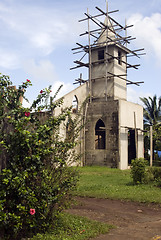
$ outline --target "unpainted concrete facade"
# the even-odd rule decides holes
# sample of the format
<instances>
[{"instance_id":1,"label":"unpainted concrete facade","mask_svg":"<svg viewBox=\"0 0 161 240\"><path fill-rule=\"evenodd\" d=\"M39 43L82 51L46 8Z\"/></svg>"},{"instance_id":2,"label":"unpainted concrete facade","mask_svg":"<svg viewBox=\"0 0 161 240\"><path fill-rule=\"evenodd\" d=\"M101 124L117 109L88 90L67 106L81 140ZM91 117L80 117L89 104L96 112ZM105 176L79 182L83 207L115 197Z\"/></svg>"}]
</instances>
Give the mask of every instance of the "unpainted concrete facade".
<instances>
[{"instance_id":1,"label":"unpainted concrete facade","mask_svg":"<svg viewBox=\"0 0 161 240\"><path fill-rule=\"evenodd\" d=\"M137 138L138 150L138 157L144 157L143 132L143 109L140 105L120 99L116 100L110 98L106 101L94 101L91 103L86 103L84 111L85 125L80 135L79 141L81 142L81 146L79 146L77 150L81 153L81 165L98 165L102 166L115 167L121 169L127 169L130 164L128 157L129 157L129 129L132 129L134 132L134 112L136 117ZM64 96L64 107L70 106L72 105L73 97L77 95L79 109L84 101L88 95L88 87L86 83ZM97 122L101 119L105 126L105 149L96 149L95 144L95 129ZM65 128L61 128L61 135L64 136L66 135ZM73 113L74 116L77 113Z\"/></svg>"},{"instance_id":2,"label":"unpainted concrete facade","mask_svg":"<svg viewBox=\"0 0 161 240\"><path fill-rule=\"evenodd\" d=\"M73 97L77 99L78 108L80 108L85 100L90 94L90 101L87 101L82 112L85 125L80 134L80 139L81 146L77 149L82 154L81 161L81 165L96 165L120 168L121 169L127 169L130 164L132 159L144 156L143 149L144 149L143 142L143 107L137 104L127 101L127 84L126 80L127 70L127 54L129 53L127 48L115 42L110 43L106 45L104 40L106 32L98 40L99 45L91 47L91 83L90 80L64 96L64 101L63 108L68 107L72 105ZM61 131L62 136L66 136L63 128ZM124 79L119 78L118 76L124 76ZM57 115L61 109L58 109L56 113ZM73 111L73 115L78 113ZM112 35L113 39L116 36Z\"/></svg>"}]
</instances>

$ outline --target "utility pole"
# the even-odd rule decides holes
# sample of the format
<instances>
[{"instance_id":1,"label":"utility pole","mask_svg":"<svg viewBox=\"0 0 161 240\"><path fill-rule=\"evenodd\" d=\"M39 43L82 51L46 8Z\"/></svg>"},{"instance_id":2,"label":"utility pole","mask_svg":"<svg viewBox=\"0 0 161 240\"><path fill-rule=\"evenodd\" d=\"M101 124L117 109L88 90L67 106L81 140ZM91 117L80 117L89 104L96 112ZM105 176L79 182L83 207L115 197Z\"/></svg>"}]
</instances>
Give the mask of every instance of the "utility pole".
<instances>
[{"instance_id":1,"label":"utility pole","mask_svg":"<svg viewBox=\"0 0 161 240\"><path fill-rule=\"evenodd\" d=\"M150 127L150 165L152 168L152 164L153 152L153 135L152 124Z\"/></svg>"}]
</instances>

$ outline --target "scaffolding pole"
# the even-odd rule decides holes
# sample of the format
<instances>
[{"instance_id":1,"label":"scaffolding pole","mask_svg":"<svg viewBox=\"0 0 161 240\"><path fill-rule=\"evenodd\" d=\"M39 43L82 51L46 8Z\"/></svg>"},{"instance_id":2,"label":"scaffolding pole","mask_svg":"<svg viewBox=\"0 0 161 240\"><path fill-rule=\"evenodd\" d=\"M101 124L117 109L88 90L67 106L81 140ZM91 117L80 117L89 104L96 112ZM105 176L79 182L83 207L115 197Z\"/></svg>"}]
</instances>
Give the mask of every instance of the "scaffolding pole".
<instances>
[{"instance_id":1,"label":"scaffolding pole","mask_svg":"<svg viewBox=\"0 0 161 240\"><path fill-rule=\"evenodd\" d=\"M114 45L120 48L126 52L126 59L133 56L140 58L140 55L145 55L145 53L139 53L144 50L144 48L132 50L127 46L131 41L135 39L127 35L127 28L134 26L132 25L127 25L126 20L124 26L120 24L120 23L110 16L111 13L118 12L118 10L108 11L108 0L106 0L106 12L97 7L96 8L99 12L98 14L94 15L89 14L89 10L87 8L87 13L84 13L86 18L79 20L79 22L88 21L88 30L79 35L81 36L88 35L88 41L87 45L82 45L84 44L77 43L78 46L72 49L74 51L73 54L78 54L84 52L84 54L79 61L73 61L77 65L69 69L76 69L81 67L85 67L89 68L88 74L89 90L90 102L92 102L93 95L92 78L92 68L94 64L101 64L103 60L105 62L105 89L104 93L105 95L105 99L107 102L108 92L107 93L108 80L112 77L118 77L116 76L112 76L112 71L110 74L108 64L109 66L109 61L113 61L118 60L118 57L113 55L109 53L109 46ZM100 47L105 47L105 54L104 59L99 61L99 60L92 62L92 58L91 54L93 50ZM129 62L119 59L121 63L126 64L126 75L127 73L127 68L132 68L137 69L141 64L130 64ZM144 82L135 82L128 80L126 84L135 84L139 86L139 84ZM88 61L86 64L82 60L88 53ZM101 42L99 40L103 33L106 39ZM103 16L105 16L105 22L98 18ZM121 80L126 80L126 76L125 78L118 76ZM92 22L93 29L90 29L90 22ZM110 37L109 32L113 34L114 38ZM79 81L75 81L78 83L79 85ZM94 25L96 26L94 30ZM125 31L124 35L122 33Z\"/></svg>"},{"instance_id":2,"label":"scaffolding pole","mask_svg":"<svg viewBox=\"0 0 161 240\"><path fill-rule=\"evenodd\" d=\"M108 56L107 53L108 55L108 41L107 43L108 35L108 1L106 0L106 26L107 24L106 33L106 54L104 55L106 55L105 59L106 71L105 69L106 74L105 81L105 98L107 102L107 87L108 73L108 58L107 60Z\"/></svg>"},{"instance_id":3,"label":"scaffolding pole","mask_svg":"<svg viewBox=\"0 0 161 240\"><path fill-rule=\"evenodd\" d=\"M92 68L91 63L91 50L90 35L90 24L89 17L88 18L88 39L89 53L89 89L90 101L91 104L92 100L92 88L91 73L91 66ZM87 15L89 16L89 11L87 7Z\"/></svg>"}]
</instances>

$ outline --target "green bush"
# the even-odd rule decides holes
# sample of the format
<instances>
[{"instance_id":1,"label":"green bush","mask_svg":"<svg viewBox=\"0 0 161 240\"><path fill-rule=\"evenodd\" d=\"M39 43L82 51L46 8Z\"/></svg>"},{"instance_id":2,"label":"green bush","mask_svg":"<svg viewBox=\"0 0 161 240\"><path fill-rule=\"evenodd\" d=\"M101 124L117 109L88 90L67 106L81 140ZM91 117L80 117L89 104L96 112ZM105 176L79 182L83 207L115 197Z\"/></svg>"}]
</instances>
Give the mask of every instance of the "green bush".
<instances>
[{"instance_id":1,"label":"green bush","mask_svg":"<svg viewBox=\"0 0 161 240\"><path fill-rule=\"evenodd\" d=\"M67 109L57 116L53 116L54 109L62 104L62 99L54 103L52 98L49 105L48 97L51 91L50 88L41 90L37 98L33 103L30 108L24 108L18 99L24 96L26 89L32 84L28 79L16 90L11 87L12 83L7 76L1 75L0 80L0 155L1 161L5 167L0 173L0 238L5 239L20 239L23 237L29 237L36 233L48 230L59 212L64 208L69 201L70 193L75 186L78 179L78 175L76 169L67 166L67 162L76 161L77 157L74 153L74 148L76 145L76 140L79 127L78 121L73 121L76 130L72 136L72 141L67 139L61 139L59 132L60 126L66 123L70 117L70 109ZM41 111L45 111L43 117Z\"/></svg>"},{"instance_id":2,"label":"green bush","mask_svg":"<svg viewBox=\"0 0 161 240\"><path fill-rule=\"evenodd\" d=\"M141 158L137 159L132 160L131 165L131 174L133 181L134 184L138 184L143 183L145 179L146 171L147 161L145 159Z\"/></svg>"},{"instance_id":3,"label":"green bush","mask_svg":"<svg viewBox=\"0 0 161 240\"><path fill-rule=\"evenodd\" d=\"M159 167L152 167L151 170L154 176L154 180L161 178L161 168Z\"/></svg>"},{"instance_id":4,"label":"green bush","mask_svg":"<svg viewBox=\"0 0 161 240\"><path fill-rule=\"evenodd\" d=\"M152 175L153 177L153 179L151 180L155 181L157 186L161 187L161 168L159 167L150 167L149 169L148 167L147 173Z\"/></svg>"}]
</instances>

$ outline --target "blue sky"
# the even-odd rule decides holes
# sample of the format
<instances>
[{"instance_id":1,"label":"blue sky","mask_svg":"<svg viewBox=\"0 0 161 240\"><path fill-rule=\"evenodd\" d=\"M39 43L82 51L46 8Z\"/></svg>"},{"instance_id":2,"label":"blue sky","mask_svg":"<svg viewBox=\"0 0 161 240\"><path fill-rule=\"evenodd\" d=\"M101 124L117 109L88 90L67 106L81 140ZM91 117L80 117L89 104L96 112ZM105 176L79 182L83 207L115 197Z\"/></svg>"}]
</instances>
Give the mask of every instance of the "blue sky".
<instances>
[{"instance_id":1,"label":"blue sky","mask_svg":"<svg viewBox=\"0 0 161 240\"><path fill-rule=\"evenodd\" d=\"M17 86L27 79L30 79L33 85L27 93L27 97L31 100L36 97L40 90L52 84L53 94L62 82L63 84L62 94L72 89L74 80L79 77L82 69L70 71L69 69L73 66L73 62L78 56L73 55L71 49L76 46L75 43L84 40L78 35L87 29L86 23L78 23L78 20L84 18L84 12L87 12L88 7L91 14L97 13L95 5L105 10L106 5L105 0L27 0L0 0L0 73L9 75L14 84ZM145 81L139 88L131 85L128 88L128 98L130 101L139 102L139 97L150 96L157 94L158 98L161 94L160 87L161 83L161 4L160 0L108 0L109 10L119 10L119 12L111 15L124 25L126 17L128 24L134 24L133 28L129 29L129 34L136 38L129 47L133 49L144 47L147 54L134 62L142 64L139 70L128 70L128 79L134 81ZM82 77L87 78L84 72Z\"/></svg>"}]
</instances>

